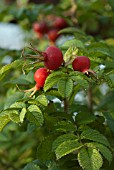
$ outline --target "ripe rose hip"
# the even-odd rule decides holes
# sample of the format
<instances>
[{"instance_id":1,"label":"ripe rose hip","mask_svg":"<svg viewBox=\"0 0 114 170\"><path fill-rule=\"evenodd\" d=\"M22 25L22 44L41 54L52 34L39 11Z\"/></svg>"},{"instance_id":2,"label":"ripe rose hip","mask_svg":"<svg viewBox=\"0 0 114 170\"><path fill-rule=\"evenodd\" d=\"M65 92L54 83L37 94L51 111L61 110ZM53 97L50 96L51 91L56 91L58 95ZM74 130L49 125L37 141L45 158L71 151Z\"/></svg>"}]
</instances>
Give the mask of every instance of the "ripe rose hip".
<instances>
[{"instance_id":1,"label":"ripe rose hip","mask_svg":"<svg viewBox=\"0 0 114 170\"><path fill-rule=\"evenodd\" d=\"M85 73L87 70L88 72L88 70L90 67L90 59L88 57L84 56L78 56L80 57L76 57L73 62L72 65L72 66L75 71L79 71Z\"/></svg>"},{"instance_id":2,"label":"ripe rose hip","mask_svg":"<svg viewBox=\"0 0 114 170\"><path fill-rule=\"evenodd\" d=\"M62 29L68 26L68 25L65 19L60 17L56 17L56 18L53 24L54 26L55 27L59 29Z\"/></svg>"},{"instance_id":3,"label":"ripe rose hip","mask_svg":"<svg viewBox=\"0 0 114 170\"><path fill-rule=\"evenodd\" d=\"M55 42L58 37L59 37L58 30L59 29L52 29L46 34L48 35L48 39L53 42Z\"/></svg>"},{"instance_id":4,"label":"ripe rose hip","mask_svg":"<svg viewBox=\"0 0 114 170\"><path fill-rule=\"evenodd\" d=\"M32 50L36 53L38 54L34 55L28 54L28 57L24 56L27 58L35 58L36 60L35 64L37 62L42 62L40 61L44 62L44 66L45 65L47 69L51 70L55 70L59 68L63 62L63 55L61 50L55 46L52 46L54 45L48 47L44 52L42 52L33 47L31 43L30 45L32 46L28 48Z\"/></svg>"},{"instance_id":5,"label":"ripe rose hip","mask_svg":"<svg viewBox=\"0 0 114 170\"><path fill-rule=\"evenodd\" d=\"M47 32L48 31L48 27L45 21L43 21L39 23L37 22L36 21L33 25L33 30L38 33L41 34L43 34Z\"/></svg>"},{"instance_id":6,"label":"ripe rose hip","mask_svg":"<svg viewBox=\"0 0 114 170\"><path fill-rule=\"evenodd\" d=\"M34 74L34 79L36 82L36 87L39 88L43 87L46 79L49 74L49 71L45 68L40 68L37 70L36 71Z\"/></svg>"},{"instance_id":7,"label":"ripe rose hip","mask_svg":"<svg viewBox=\"0 0 114 170\"><path fill-rule=\"evenodd\" d=\"M50 70L54 70L58 69L61 65L63 61L63 55L60 49L55 46L50 46L45 50L47 51L43 52L44 58L44 64L46 67L47 68Z\"/></svg>"}]
</instances>

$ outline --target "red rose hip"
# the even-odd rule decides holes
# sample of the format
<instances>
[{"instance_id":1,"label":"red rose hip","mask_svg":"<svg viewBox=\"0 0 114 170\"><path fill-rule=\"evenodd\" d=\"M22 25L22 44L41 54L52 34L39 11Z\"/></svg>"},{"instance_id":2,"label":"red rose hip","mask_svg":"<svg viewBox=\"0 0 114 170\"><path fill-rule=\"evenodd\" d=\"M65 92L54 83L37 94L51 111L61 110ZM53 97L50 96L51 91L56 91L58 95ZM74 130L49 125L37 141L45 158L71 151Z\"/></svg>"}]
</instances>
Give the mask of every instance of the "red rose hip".
<instances>
[{"instance_id":1,"label":"red rose hip","mask_svg":"<svg viewBox=\"0 0 114 170\"><path fill-rule=\"evenodd\" d=\"M38 88L39 86L39 88L44 86L45 81L48 75L49 75L49 71L45 68L40 68L37 70L36 71L34 74L34 79L36 82Z\"/></svg>"},{"instance_id":2,"label":"red rose hip","mask_svg":"<svg viewBox=\"0 0 114 170\"><path fill-rule=\"evenodd\" d=\"M53 26L59 29L62 29L68 26L68 25L65 19L61 17L56 17L56 18L53 25L55 25Z\"/></svg>"},{"instance_id":3,"label":"red rose hip","mask_svg":"<svg viewBox=\"0 0 114 170\"><path fill-rule=\"evenodd\" d=\"M46 67L47 68L50 70L54 70L58 69L61 65L63 61L63 55L60 49L55 46L50 46L45 50L47 51L43 52L44 58L44 64Z\"/></svg>"},{"instance_id":4,"label":"red rose hip","mask_svg":"<svg viewBox=\"0 0 114 170\"><path fill-rule=\"evenodd\" d=\"M38 33L43 34L47 32L48 30L48 29L47 25L45 21L43 21L39 23L37 22L36 21L33 25L33 30Z\"/></svg>"},{"instance_id":5,"label":"red rose hip","mask_svg":"<svg viewBox=\"0 0 114 170\"><path fill-rule=\"evenodd\" d=\"M52 29L48 32L47 36L48 34L48 39L53 42L55 42L58 37L59 37L58 30L56 29Z\"/></svg>"},{"instance_id":6,"label":"red rose hip","mask_svg":"<svg viewBox=\"0 0 114 170\"><path fill-rule=\"evenodd\" d=\"M76 57L73 62L72 65L72 66L75 71L79 71L85 73L87 70L88 72L88 70L90 67L90 59L88 57L84 56L78 56L80 57Z\"/></svg>"}]
</instances>

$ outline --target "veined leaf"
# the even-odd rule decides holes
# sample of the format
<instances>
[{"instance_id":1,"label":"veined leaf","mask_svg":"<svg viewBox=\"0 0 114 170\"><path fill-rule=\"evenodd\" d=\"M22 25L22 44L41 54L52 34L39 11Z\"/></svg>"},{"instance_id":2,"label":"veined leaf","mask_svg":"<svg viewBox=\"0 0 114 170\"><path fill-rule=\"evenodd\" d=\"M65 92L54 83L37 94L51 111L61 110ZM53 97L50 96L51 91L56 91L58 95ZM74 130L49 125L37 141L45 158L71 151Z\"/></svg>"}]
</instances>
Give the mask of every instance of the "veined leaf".
<instances>
[{"instance_id":1,"label":"veined leaf","mask_svg":"<svg viewBox=\"0 0 114 170\"><path fill-rule=\"evenodd\" d=\"M27 112L26 108L22 108L22 109L19 115L20 119L20 122L23 123L25 116L26 112Z\"/></svg>"},{"instance_id":2,"label":"veined leaf","mask_svg":"<svg viewBox=\"0 0 114 170\"><path fill-rule=\"evenodd\" d=\"M75 33L76 35L76 33L81 35L82 36L86 36L86 34L78 29L74 27L67 27L69 28L65 28L59 31L59 33L71 33L71 34Z\"/></svg>"},{"instance_id":3,"label":"veined leaf","mask_svg":"<svg viewBox=\"0 0 114 170\"><path fill-rule=\"evenodd\" d=\"M111 114L107 112L103 112L103 114L107 120L107 123L111 131L114 133L114 120L111 115ZM111 101L111 103L112 103L112 102Z\"/></svg>"},{"instance_id":4,"label":"veined leaf","mask_svg":"<svg viewBox=\"0 0 114 170\"><path fill-rule=\"evenodd\" d=\"M41 170L39 166L34 163L30 163L26 165L22 170Z\"/></svg>"},{"instance_id":5,"label":"veined leaf","mask_svg":"<svg viewBox=\"0 0 114 170\"><path fill-rule=\"evenodd\" d=\"M44 120L43 114L42 113L40 109L40 108L35 105L31 105L28 107L28 111L30 111L26 113L26 116L29 121L34 123L38 126L41 126L43 124Z\"/></svg>"},{"instance_id":6,"label":"veined leaf","mask_svg":"<svg viewBox=\"0 0 114 170\"><path fill-rule=\"evenodd\" d=\"M44 89L45 92L51 88L56 85L61 78L61 77L65 77L67 74L63 72L59 71L54 71L56 72L52 72L47 78L45 82Z\"/></svg>"},{"instance_id":7,"label":"veined leaf","mask_svg":"<svg viewBox=\"0 0 114 170\"><path fill-rule=\"evenodd\" d=\"M43 94L39 95L35 100L36 100L41 104L44 106L47 106L48 105L48 101L45 95Z\"/></svg>"},{"instance_id":8,"label":"veined leaf","mask_svg":"<svg viewBox=\"0 0 114 170\"><path fill-rule=\"evenodd\" d=\"M16 93L12 95L7 98L5 104L4 109L7 109L8 108L13 104L20 99L22 99L24 97L24 93L22 92L14 92Z\"/></svg>"},{"instance_id":9,"label":"veined leaf","mask_svg":"<svg viewBox=\"0 0 114 170\"><path fill-rule=\"evenodd\" d=\"M60 81L59 79L58 86L58 90L62 97L65 98L70 97L71 94L73 89L73 83L72 79L61 79Z\"/></svg>"},{"instance_id":10,"label":"veined leaf","mask_svg":"<svg viewBox=\"0 0 114 170\"><path fill-rule=\"evenodd\" d=\"M89 85L89 82L88 84L87 80L84 79L84 77L83 73L79 73L79 72L74 71L69 74L69 75L72 80L76 82L82 87L85 89L88 89Z\"/></svg>"},{"instance_id":11,"label":"veined leaf","mask_svg":"<svg viewBox=\"0 0 114 170\"><path fill-rule=\"evenodd\" d=\"M73 152L74 151L76 151L82 147L83 145L78 142L76 138L75 140L71 140L65 141L58 146L55 151L56 157L58 159L59 159L64 156Z\"/></svg>"},{"instance_id":12,"label":"veined leaf","mask_svg":"<svg viewBox=\"0 0 114 170\"><path fill-rule=\"evenodd\" d=\"M31 70L27 75L22 74L24 75L22 75L18 78L12 81L12 83L19 84L23 84L28 85L26 84L34 83L34 74Z\"/></svg>"},{"instance_id":13,"label":"veined leaf","mask_svg":"<svg viewBox=\"0 0 114 170\"><path fill-rule=\"evenodd\" d=\"M42 113L37 112L33 111L35 112L27 112L26 115L27 119L31 122L38 126L42 126L42 125L44 121L44 119Z\"/></svg>"},{"instance_id":14,"label":"veined leaf","mask_svg":"<svg viewBox=\"0 0 114 170\"><path fill-rule=\"evenodd\" d=\"M45 161L46 159L46 161L52 159L54 155L54 153L52 151L52 145L54 138L54 136L47 136L49 137L45 137L41 142L37 149L37 156L39 160Z\"/></svg>"},{"instance_id":15,"label":"veined leaf","mask_svg":"<svg viewBox=\"0 0 114 170\"><path fill-rule=\"evenodd\" d=\"M112 160L112 154L110 150L104 145L99 143L93 142L85 144L89 147L96 148L100 151L98 152L102 152L101 153L105 158L106 159L109 161L110 164Z\"/></svg>"},{"instance_id":16,"label":"veined leaf","mask_svg":"<svg viewBox=\"0 0 114 170\"><path fill-rule=\"evenodd\" d=\"M65 65L71 64L74 59L75 59L78 52L78 48L75 46L71 46L69 47L70 46L66 47L69 49L65 52L64 57Z\"/></svg>"},{"instance_id":17,"label":"veined leaf","mask_svg":"<svg viewBox=\"0 0 114 170\"><path fill-rule=\"evenodd\" d=\"M86 124L88 124L94 122L96 118L96 116L92 114L87 112L88 113L84 112L81 112L77 114L75 118L76 122L81 125Z\"/></svg>"},{"instance_id":18,"label":"veined leaf","mask_svg":"<svg viewBox=\"0 0 114 170\"><path fill-rule=\"evenodd\" d=\"M68 47L72 46L80 48L84 48L84 44L82 43L83 42L77 39L71 39L73 40L69 40L65 42L62 46L65 47L70 48Z\"/></svg>"},{"instance_id":19,"label":"veined leaf","mask_svg":"<svg viewBox=\"0 0 114 170\"><path fill-rule=\"evenodd\" d=\"M56 124L55 125L55 130L57 131L64 132L68 132L75 131L75 127L71 121L61 121Z\"/></svg>"},{"instance_id":20,"label":"veined leaf","mask_svg":"<svg viewBox=\"0 0 114 170\"><path fill-rule=\"evenodd\" d=\"M38 106L34 105L30 105L28 108L28 111L31 112L37 112L42 113L42 112Z\"/></svg>"},{"instance_id":21,"label":"veined leaf","mask_svg":"<svg viewBox=\"0 0 114 170\"><path fill-rule=\"evenodd\" d=\"M55 96L58 98L61 98L61 96L57 89L52 89L48 91L47 90L46 94L52 96L56 97Z\"/></svg>"},{"instance_id":22,"label":"veined leaf","mask_svg":"<svg viewBox=\"0 0 114 170\"><path fill-rule=\"evenodd\" d=\"M58 138L54 140L56 141L54 141L52 147L54 151L61 143L62 143L69 140L73 140L77 138L77 136L73 134L65 134L63 135L62 135L58 137L56 137Z\"/></svg>"},{"instance_id":23,"label":"veined leaf","mask_svg":"<svg viewBox=\"0 0 114 170\"><path fill-rule=\"evenodd\" d=\"M99 170L102 166L103 162L101 154L94 148L86 148L88 149L84 148L81 148L78 154L78 161L81 167L86 170Z\"/></svg>"},{"instance_id":24,"label":"veined leaf","mask_svg":"<svg viewBox=\"0 0 114 170\"><path fill-rule=\"evenodd\" d=\"M19 123L20 121L19 114L17 110L16 109L12 109L10 108L6 110L3 110L0 115L1 116L6 116L7 117L8 116L10 120L16 123Z\"/></svg>"},{"instance_id":25,"label":"veined leaf","mask_svg":"<svg viewBox=\"0 0 114 170\"><path fill-rule=\"evenodd\" d=\"M6 76L4 75L8 74L6 73L10 71L9 70L16 68L16 70L18 66L19 67L23 64L22 61L23 60L15 60L15 61L2 67L0 70L0 80Z\"/></svg>"},{"instance_id":26,"label":"veined leaf","mask_svg":"<svg viewBox=\"0 0 114 170\"><path fill-rule=\"evenodd\" d=\"M8 112L10 113L8 114L10 119L11 120L16 123L19 123L20 121L19 115L18 111L14 110Z\"/></svg>"},{"instance_id":27,"label":"veined leaf","mask_svg":"<svg viewBox=\"0 0 114 170\"><path fill-rule=\"evenodd\" d=\"M84 130L81 135L81 139L86 139L101 143L109 147L110 147L110 145L108 141L105 136L104 136L99 132L97 130L89 129L88 130Z\"/></svg>"},{"instance_id":28,"label":"veined leaf","mask_svg":"<svg viewBox=\"0 0 114 170\"><path fill-rule=\"evenodd\" d=\"M2 131L2 130L10 121L10 119L8 115L2 115L2 117L0 113L0 131Z\"/></svg>"},{"instance_id":29,"label":"veined leaf","mask_svg":"<svg viewBox=\"0 0 114 170\"><path fill-rule=\"evenodd\" d=\"M89 53L90 52L100 52L102 56L103 55L111 56L109 48L107 44L103 42L97 42L90 44L87 48Z\"/></svg>"},{"instance_id":30,"label":"veined leaf","mask_svg":"<svg viewBox=\"0 0 114 170\"><path fill-rule=\"evenodd\" d=\"M16 109L26 108L26 104L23 102L17 102L13 103L10 107L11 108L18 108Z\"/></svg>"}]
</instances>

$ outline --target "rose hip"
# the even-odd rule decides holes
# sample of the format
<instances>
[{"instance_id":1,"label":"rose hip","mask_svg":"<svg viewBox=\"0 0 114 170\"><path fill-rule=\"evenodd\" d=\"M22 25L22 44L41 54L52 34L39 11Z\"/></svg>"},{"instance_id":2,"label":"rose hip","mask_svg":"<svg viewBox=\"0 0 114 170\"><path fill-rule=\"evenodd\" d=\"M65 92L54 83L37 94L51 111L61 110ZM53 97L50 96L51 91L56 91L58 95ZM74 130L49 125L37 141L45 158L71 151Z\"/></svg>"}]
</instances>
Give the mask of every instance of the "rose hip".
<instances>
[{"instance_id":1,"label":"rose hip","mask_svg":"<svg viewBox=\"0 0 114 170\"><path fill-rule=\"evenodd\" d=\"M60 17L56 17L54 23L53 24L55 28L62 29L68 26L68 24L64 18Z\"/></svg>"},{"instance_id":2,"label":"rose hip","mask_svg":"<svg viewBox=\"0 0 114 170\"><path fill-rule=\"evenodd\" d=\"M60 49L55 46L49 46L43 54L44 56L44 64L46 67L47 68L50 70L54 70L58 69L61 65L63 61L63 55Z\"/></svg>"},{"instance_id":3,"label":"rose hip","mask_svg":"<svg viewBox=\"0 0 114 170\"><path fill-rule=\"evenodd\" d=\"M46 79L49 74L49 71L45 68L40 68L37 70L36 71L34 74L34 80L36 81L37 87L41 88L42 87L44 86L45 82Z\"/></svg>"},{"instance_id":4,"label":"rose hip","mask_svg":"<svg viewBox=\"0 0 114 170\"><path fill-rule=\"evenodd\" d=\"M46 22L44 21L43 21L39 23L37 22L36 21L33 25L33 30L38 33L40 34L44 34L48 31L48 27Z\"/></svg>"},{"instance_id":5,"label":"rose hip","mask_svg":"<svg viewBox=\"0 0 114 170\"><path fill-rule=\"evenodd\" d=\"M53 29L49 30L48 34L47 32L48 38L49 40L53 42L57 41L56 40L60 35L58 33L58 29Z\"/></svg>"},{"instance_id":6,"label":"rose hip","mask_svg":"<svg viewBox=\"0 0 114 170\"><path fill-rule=\"evenodd\" d=\"M85 72L90 68L90 59L88 57L84 56L78 56L80 57L76 57L73 62L72 65L72 66L75 71L79 71L84 73Z\"/></svg>"}]
</instances>

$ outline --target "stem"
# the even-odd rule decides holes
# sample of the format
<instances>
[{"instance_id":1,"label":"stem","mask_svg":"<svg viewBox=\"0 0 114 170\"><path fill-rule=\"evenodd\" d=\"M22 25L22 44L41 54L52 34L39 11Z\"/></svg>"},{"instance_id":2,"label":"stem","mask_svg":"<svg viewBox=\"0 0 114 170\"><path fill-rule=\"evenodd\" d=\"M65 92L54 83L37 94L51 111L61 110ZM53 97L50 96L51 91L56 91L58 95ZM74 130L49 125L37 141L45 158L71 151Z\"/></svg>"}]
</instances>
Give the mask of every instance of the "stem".
<instances>
[{"instance_id":1,"label":"stem","mask_svg":"<svg viewBox=\"0 0 114 170\"><path fill-rule=\"evenodd\" d=\"M64 101L64 112L67 113L68 113L69 107L69 103L67 98L65 98Z\"/></svg>"},{"instance_id":2,"label":"stem","mask_svg":"<svg viewBox=\"0 0 114 170\"><path fill-rule=\"evenodd\" d=\"M93 111L93 102L92 89L91 85L89 85L88 94L88 107L91 114Z\"/></svg>"}]
</instances>

